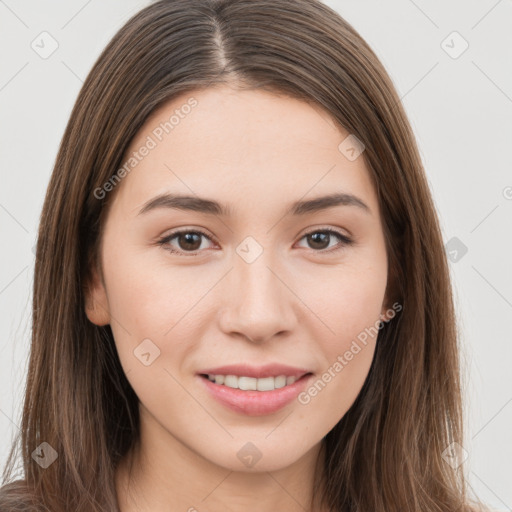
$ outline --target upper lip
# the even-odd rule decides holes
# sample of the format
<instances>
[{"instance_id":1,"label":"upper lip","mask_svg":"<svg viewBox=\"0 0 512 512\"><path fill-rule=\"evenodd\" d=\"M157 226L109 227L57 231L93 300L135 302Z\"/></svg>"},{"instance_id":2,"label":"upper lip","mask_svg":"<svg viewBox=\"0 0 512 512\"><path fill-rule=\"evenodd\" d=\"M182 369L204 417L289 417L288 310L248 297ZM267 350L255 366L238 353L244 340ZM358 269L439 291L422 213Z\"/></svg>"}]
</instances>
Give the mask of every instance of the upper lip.
<instances>
[{"instance_id":1,"label":"upper lip","mask_svg":"<svg viewBox=\"0 0 512 512\"><path fill-rule=\"evenodd\" d=\"M292 376L297 379L309 373L309 370L302 368L293 367L281 364L274 363L261 366L253 366L246 364L227 365L213 368L208 368L200 371L199 374L227 375L244 376L255 378L275 377L283 375L286 376Z\"/></svg>"}]
</instances>

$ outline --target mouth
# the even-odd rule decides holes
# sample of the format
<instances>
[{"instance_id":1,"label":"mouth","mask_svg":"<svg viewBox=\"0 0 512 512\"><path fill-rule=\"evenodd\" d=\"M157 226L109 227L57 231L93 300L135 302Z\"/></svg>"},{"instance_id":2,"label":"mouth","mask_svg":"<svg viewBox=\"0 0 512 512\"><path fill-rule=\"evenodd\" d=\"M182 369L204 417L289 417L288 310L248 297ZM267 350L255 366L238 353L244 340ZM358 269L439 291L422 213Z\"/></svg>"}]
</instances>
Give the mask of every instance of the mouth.
<instances>
[{"instance_id":1,"label":"mouth","mask_svg":"<svg viewBox=\"0 0 512 512\"><path fill-rule=\"evenodd\" d=\"M286 372L260 377L254 377L241 372L239 376L232 373L216 373L210 372L197 374L201 384L206 388L209 397L213 399L226 408L239 414L250 416L259 416L273 414L295 401L300 392L304 390L308 383L313 377L313 372L292 370L293 375L287 375Z\"/></svg>"},{"instance_id":2,"label":"mouth","mask_svg":"<svg viewBox=\"0 0 512 512\"><path fill-rule=\"evenodd\" d=\"M302 374L298 377L293 375L282 375L259 378L251 377L243 375L239 376L230 374L226 375L222 374L199 374L202 378L207 379L214 384L244 391L250 391L267 392L286 387L292 385L299 380L307 376L312 375L312 372Z\"/></svg>"}]
</instances>

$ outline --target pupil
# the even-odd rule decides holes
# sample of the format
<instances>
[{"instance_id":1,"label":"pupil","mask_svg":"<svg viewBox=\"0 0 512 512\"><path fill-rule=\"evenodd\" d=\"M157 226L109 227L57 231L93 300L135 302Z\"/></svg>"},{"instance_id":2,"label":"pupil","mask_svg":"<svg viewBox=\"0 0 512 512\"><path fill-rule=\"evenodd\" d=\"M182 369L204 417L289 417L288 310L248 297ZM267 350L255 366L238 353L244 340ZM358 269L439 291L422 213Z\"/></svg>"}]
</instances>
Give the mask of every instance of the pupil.
<instances>
[{"instance_id":1,"label":"pupil","mask_svg":"<svg viewBox=\"0 0 512 512\"><path fill-rule=\"evenodd\" d=\"M195 250L199 248L200 246L200 235L199 235L195 233L186 233L186 234L180 236L180 247L183 249L188 249ZM181 244L181 240L182 240L184 239L186 240L185 245ZM195 237L196 238L195 243L195 247L193 238Z\"/></svg>"},{"instance_id":2,"label":"pupil","mask_svg":"<svg viewBox=\"0 0 512 512\"><path fill-rule=\"evenodd\" d=\"M323 232L317 232L319 233L314 233L310 235L308 235L310 243L312 240L314 246L319 243L321 247L316 246L316 248L326 248L328 245L329 238L330 234ZM324 238L323 243L321 239L321 238L323 237Z\"/></svg>"}]
</instances>

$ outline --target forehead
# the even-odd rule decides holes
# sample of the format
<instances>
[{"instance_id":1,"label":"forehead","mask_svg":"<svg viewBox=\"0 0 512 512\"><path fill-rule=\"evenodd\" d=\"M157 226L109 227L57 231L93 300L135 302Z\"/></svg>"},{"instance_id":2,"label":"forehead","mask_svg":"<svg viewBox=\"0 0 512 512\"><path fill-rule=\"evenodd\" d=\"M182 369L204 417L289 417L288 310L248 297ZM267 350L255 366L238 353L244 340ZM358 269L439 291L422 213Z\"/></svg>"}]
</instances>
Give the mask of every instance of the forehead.
<instances>
[{"instance_id":1,"label":"forehead","mask_svg":"<svg viewBox=\"0 0 512 512\"><path fill-rule=\"evenodd\" d=\"M345 192L365 197L365 201L375 212L377 205L372 183L362 155L355 159L349 159L338 147L350 134L334 122L328 113L316 105L293 98L260 90L238 91L226 85L182 94L165 103L150 116L131 142L123 162L131 161L130 170L118 186L121 201L132 210L156 194L171 192L219 198L223 203L261 204L270 205L337 192Z\"/></svg>"}]
</instances>

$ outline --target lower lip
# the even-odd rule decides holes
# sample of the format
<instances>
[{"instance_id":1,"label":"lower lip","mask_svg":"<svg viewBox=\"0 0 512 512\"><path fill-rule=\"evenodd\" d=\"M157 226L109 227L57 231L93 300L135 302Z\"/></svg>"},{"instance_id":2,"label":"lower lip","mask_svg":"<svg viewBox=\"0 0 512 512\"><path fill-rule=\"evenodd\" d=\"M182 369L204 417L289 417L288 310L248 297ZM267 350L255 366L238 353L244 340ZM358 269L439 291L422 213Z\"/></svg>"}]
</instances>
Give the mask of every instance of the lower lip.
<instances>
[{"instance_id":1,"label":"lower lip","mask_svg":"<svg viewBox=\"0 0 512 512\"><path fill-rule=\"evenodd\" d=\"M215 399L228 408L236 412L251 416L260 416L274 413L281 409L293 401L302 390L306 387L307 383L313 375L307 374L292 384L270 391L256 391L252 390L246 391L217 384L202 376L198 376Z\"/></svg>"}]
</instances>

